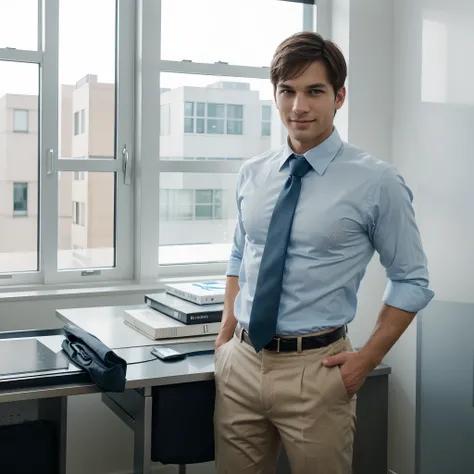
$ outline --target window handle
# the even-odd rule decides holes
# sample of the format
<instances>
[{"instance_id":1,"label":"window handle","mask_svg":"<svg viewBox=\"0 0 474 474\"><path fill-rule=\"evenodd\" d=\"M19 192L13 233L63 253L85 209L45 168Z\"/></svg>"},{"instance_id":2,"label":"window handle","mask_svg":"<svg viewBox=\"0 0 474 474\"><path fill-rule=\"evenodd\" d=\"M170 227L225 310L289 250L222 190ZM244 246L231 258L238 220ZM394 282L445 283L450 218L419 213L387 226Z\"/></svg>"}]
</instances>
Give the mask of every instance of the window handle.
<instances>
[{"instance_id":1,"label":"window handle","mask_svg":"<svg viewBox=\"0 0 474 474\"><path fill-rule=\"evenodd\" d=\"M125 144L122 150L123 168L124 180L124 184L131 184L131 166L129 152L126 146Z\"/></svg>"},{"instance_id":2,"label":"window handle","mask_svg":"<svg viewBox=\"0 0 474 474\"><path fill-rule=\"evenodd\" d=\"M49 149L48 151L47 160L47 172L46 170L47 175L52 175L53 173L53 165L54 151L53 149Z\"/></svg>"}]
</instances>

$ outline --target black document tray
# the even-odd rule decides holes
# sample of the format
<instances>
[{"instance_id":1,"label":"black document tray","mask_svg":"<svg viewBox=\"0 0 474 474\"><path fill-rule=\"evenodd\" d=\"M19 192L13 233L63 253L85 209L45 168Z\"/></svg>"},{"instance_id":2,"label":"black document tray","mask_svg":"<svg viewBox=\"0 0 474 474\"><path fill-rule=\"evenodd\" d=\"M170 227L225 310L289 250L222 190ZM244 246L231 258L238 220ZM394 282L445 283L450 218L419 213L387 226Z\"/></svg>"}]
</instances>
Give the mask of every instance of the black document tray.
<instances>
[{"instance_id":1,"label":"black document tray","mask_svg":"<svg viewBox=\"0 0 474 474\"><path fill-rule=\"evenodd\" d=\"M30 373L63 369L68 369L69 362L65 355L61 352L56 353L40 342L35 339L18 339L16 340L0 340L0 376L19 375Z\"/></svg>"}]
</instances>

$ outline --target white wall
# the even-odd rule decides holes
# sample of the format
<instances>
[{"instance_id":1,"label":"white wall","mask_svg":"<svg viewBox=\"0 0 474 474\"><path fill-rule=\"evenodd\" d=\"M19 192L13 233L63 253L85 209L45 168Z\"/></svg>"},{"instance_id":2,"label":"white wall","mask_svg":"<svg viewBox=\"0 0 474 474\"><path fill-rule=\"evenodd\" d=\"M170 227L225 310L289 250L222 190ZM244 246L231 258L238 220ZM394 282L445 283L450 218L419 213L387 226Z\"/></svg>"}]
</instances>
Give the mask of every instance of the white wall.
<instances>
[{"instance_id":1,"label":"white wall","mask_svg":"<svg viewBox=\"0 0 474 474\"><path fill-rule=\"evenodd\" d=\"M381 159L394 162L416 194L418 187L416 176L419 171L416 163L417 153L412 147L412 139L416 131L417 118L413 111L402 108L413 101L413 78L405 72L419 61L409 42L418 34L416 19L408 14L400 16L400 12L410 1L403 2L391 0L337 0L333 3L332 16L332 37L348 57L348 140ZM384 360L392 367L389 394L389 468L398 474L413 474L415 463L416 411L416 350L417 342L416 327L413 323ZM358 314L350 328L350 334L355 346L363 345L373 328L381 305L381 300L386 283L385 273L376 255L370 265L360 289ZM398 116L394 127L394 113L403 109L403 116ZM339 122L344 126L346 122L342 113ZM412 162L412 167L405 166L407 161Z\"/></svg>"}]
</instances>

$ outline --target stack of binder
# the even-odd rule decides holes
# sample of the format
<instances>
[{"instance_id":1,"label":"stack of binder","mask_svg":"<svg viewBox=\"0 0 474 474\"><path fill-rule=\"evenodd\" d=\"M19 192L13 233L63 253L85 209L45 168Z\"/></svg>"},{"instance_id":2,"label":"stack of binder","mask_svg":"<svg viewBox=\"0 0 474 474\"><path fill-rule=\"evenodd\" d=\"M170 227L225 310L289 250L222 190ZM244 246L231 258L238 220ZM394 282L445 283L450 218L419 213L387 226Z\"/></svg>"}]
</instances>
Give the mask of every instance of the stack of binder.
<instances>
[{"instance_id":1,"label":"stack of binder","mask_svg":"<svg viewBox=\"0 0 474 474\"><path fill-rule=\"evenodd\" d=\"M147 307L143 309L125 310L124 318L126 323L153 339L167 339L217 335L220 329L220 323L222 318L225 287L225 281L214 281L212 282L202 282L165 285L165 291L145 295L145 302Z\"/></svg>"}]
</instances>

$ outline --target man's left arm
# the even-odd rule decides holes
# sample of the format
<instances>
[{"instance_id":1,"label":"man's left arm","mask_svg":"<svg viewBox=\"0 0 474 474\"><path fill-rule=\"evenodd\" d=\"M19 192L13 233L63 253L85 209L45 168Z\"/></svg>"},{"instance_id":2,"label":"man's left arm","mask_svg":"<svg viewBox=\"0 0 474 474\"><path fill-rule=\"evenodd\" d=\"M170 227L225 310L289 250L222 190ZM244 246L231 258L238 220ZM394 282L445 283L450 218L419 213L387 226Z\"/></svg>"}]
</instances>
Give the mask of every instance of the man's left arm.
<instances>
[{"instance_id":1,"label":"man's left arm","mask_svg":"<svg viewBox=\"0 0 474 474\"><path fill-rule=\"evenodd\" d=\"M426 257L423 250L412 204L413 196L403 179L392 166L383 173L372 195L370 204L368 235L380 257L380 262L385 268L389 281L383 299L383 304L374 329L366 344L357 352L350 353L346 352L329 357L323 362L327 366L339 365L347 389L351 397L360 388L368 374L379 364L405 331L419 311L425 307L433 297L434 293L428 288L429 282Z\"/></svg>"}]
</instances>

